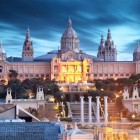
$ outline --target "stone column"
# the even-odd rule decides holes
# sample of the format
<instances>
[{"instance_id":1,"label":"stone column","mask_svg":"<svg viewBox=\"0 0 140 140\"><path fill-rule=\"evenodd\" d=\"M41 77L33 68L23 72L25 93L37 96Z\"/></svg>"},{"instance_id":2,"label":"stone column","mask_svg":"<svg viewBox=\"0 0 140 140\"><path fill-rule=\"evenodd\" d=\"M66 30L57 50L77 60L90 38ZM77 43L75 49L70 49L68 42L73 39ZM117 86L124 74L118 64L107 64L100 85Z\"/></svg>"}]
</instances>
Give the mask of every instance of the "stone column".
<instances>
[{"instance_id":1,"label":"stone column","mask_svg":"<svg viewBox=\"0 0 140 140\"><path fill-rule=\"evenodd\" d=\"M92 123L92 100L91 102L92 97L90 96L88 97L89 105L89 123Z\"/></svg>"},{"instance_id":2,"label":"stone column","mask_svg":"<svg viewBox=\"0 0 140 140\"><path fill-rule=\"evenodd\" d=\"M71 85L69 85L69 92L71 92Z\"/></svg>"},{"instance_id":3,"label":"stone column","mask_svg":"<svg viewBox=\"0 0 140 140\"><path fill-rule=\"evenodd\" d=\"M96 119L97 123L100 123L100 100L99 102L100 97L98 95L96 98L96 107L97 105L96 112L97 112L96 117L97 121Z\"/></svg>"},{"instance_id":4,"label":"stone column","mask_svg":"<svg viewBox=\"0 0 140 140\"><path fill-rule=\"evenodd\" d=\"M108 121L108 105L107 98L109 97L105 96L104 99L104 119L106 124Z\"/></svg>"},{"instance_id":5,"label":"stone column","mask_svg":"<svg viewBox=\"0 0 140 140\"><path fill-rule=\"evenodd\" d=\"M84 123L84 99L83 101L84 97L82 96L80 97L81 101L81 123Z\"/></svg>"}]
</instances>

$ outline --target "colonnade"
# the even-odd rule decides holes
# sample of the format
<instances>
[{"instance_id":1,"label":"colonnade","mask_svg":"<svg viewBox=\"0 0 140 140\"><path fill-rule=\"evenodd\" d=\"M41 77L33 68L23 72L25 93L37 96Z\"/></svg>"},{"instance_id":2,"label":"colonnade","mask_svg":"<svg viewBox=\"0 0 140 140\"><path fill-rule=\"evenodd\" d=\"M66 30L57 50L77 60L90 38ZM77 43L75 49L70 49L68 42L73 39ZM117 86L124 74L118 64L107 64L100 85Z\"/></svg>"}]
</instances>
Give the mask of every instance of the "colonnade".
<instances>
[{"instance_id":1,"label":"colonnade","mask_svg":"<svg viewBox=\"0 0 140 140\"><path fill-rule=\"evenodd\" d=\"M88 122L91 123L92 123L92 97L90 96L88 96ZM98 95L96 98L96 122L99 123L100 123L100 98ZM108 121L108 103L107 98L109 97L105 96L104 99L104 122L107 123ZM84 98L82 95L80 98L81 110L80 108L81 112L81 123L82 123L86 122L84 120Z\"/></svg>"}]
</instances>

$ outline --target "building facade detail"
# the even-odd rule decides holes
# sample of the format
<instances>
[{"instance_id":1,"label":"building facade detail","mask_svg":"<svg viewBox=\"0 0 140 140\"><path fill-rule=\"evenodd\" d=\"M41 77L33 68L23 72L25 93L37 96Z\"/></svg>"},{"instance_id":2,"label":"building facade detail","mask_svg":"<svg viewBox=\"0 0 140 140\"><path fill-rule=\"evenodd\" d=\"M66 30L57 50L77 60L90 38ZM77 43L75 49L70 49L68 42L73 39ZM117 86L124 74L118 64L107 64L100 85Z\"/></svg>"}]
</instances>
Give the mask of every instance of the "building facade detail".
<instances>
[{"instance_id":1,"label":"building facade detail","mask_svg":"<svg viewBox=\"0 0 140 140\"><path fill-rule=\"evenodd\" d=\"M81 50L80 51L79 44L79 40L78 36L76 32L72 26L72 21L70 18L68 21L68 26L64 32L61 38L61 49L51 51L43 55L33 58L34 51L29 29L27 29L26 38L23 46L22 57L17 59L15 57L7 58L6 60L6 54L1 43L0 46L0 56L2 61L0 61L0 79L8 80L8 74L10 69L15 70L19 73L18 78L22 80L29 78L40 77L45 78L49 80L55 80L59 82L73 83L90 82L94 79L100 79L115 78L113 79L122 78L127 78L134 74L140 73L140 63L137 58L132 61L117 61L117 52L116 48L112 39L110 30L108 30L107 39L104 41L103 35L101 38L100 45L99 45L97 57L87 54ZM138 56L139 48L139 44L135 51L134 55Z\"/></svg>"}]
</instances>

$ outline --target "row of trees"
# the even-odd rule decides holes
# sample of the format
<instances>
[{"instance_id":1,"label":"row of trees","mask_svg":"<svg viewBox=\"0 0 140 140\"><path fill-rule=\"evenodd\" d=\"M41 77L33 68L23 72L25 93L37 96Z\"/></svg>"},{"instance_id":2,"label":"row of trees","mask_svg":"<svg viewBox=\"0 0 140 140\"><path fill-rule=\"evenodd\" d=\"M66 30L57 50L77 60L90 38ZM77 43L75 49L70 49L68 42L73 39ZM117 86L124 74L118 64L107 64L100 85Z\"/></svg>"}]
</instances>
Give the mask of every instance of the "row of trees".
<instances>
[{"instance_id":1,"label":"row of trees","mask_svg":"<svg viewBox=\"0 0 140 140\"><path fill-rule=\"evenodd\" d=\"M18 74L16 71L12 70L10 70L9 73L9 78L8 85L7 85L4 87L5 91L0 94L0 97L4 97L6 94L6 90L9 86L12 90L13 99L14 98L28 98L31 93L35 96L36 90L37 92L37 87L42 86L44 90L44 94L47 95L53 95L55 96L57 100L62 100L62 94L59 90L59 88L55 82L56 81L47 81L42 78L38 78L26 79L23 81L22 82L17 78ZM102 79L95 80L93 81L97 90L95 91L88 91L87 95L85 95L85 100L89 99L86 96L88 95L93 96L93 100L95 100L97 95L102 97L107 96L111 99L115 99L115 93L118 93L123 90L125 86L129 87L130 90L132 90L132 85L137 84L139 88L140 86L140 74L136 74L138 75L133 75L128 78L119 78L116 80L112 79L100 80ZM77 95L77 101L79 97ZM76 99L76 94L75 97ZM66 100L68 100L67 98Z\"/></svg>"},{"instance_id":2,"label":"row of trees","mask_svg":"<svg viewBox=\"0 0 140 140\"><path fill-rule=\"evenodd\" d=\"M99 80L101 79L95 80L94 79L95 85L97 90L102 90L102 89L111 91L115 91L118 92L123 90L125 86L126 87L131 87L136 84L137 84L138 87L140 87L140 74L135 74L137 75L133 75L128 78L119 78L115 80L113 79Z\"/></svg>"},{"instance_id":3,"label":"row of trees","mask_svg":"<svg viewBox=\"0 0 140 140\"><path fill-rule=\"evenodd\" d=\"M11 87L12 93L13 98L27 98L31 97L30 95L32 94L32 97L35 97L36 95L37 89L39 86L43 87L44 94L47 95L53 95L57 97L55 98L59 98L59 92L60 94L59 88L54 81L47 81L42 78L36 78L26 79L23 81L21 81L17 78L18 74L15 70L10 70L9 73L9 79L8 84L4 86L4 90L0 95L1 98L5 98L6 94L6 90L9 86L10 89Z\"/></svg>"}]
</instances>

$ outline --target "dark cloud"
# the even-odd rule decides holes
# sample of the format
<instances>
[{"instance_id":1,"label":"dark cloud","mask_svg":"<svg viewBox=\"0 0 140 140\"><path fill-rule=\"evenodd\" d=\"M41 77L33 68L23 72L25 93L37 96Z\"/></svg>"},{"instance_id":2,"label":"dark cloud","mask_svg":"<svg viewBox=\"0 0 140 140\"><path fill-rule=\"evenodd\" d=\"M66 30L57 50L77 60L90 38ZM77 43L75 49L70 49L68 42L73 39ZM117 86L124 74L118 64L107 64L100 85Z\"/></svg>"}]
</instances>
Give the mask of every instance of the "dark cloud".
<instances>
[{"instance_id":1,"label":"dark cloud","mask_svg":"<svg viewBox=\"0 0 140 140\"><path fill-rule=\"evenodd\" d=\"M81 49L86 51L88 46L90 54L94 54L97 52L101 34L105 35L106 39L107 29L110 28L113 34L113 38L118 47L120 53L133 52L134 47L130 47L139 39L140 33L137 29L139 28L140 24L140 16L139 12L140 6L140 0L115 0L117 1L109 0L49 0L0 0L0 40L2 40L8 55L17 55L10 49L17 48L21 51L24 40L25 39L26 29L28 26L30 27L32 39L34 43L34 47L38 52L34 54L39 55L43 53L46 48L46 52L52 49L56 49L60 46L60 42L61 36L67 26L67 22L69 15L73 22L73 27L77 32L79 36ZM130 39L130 34L133 36ZM21 52L17 53L21 55ZM122 60L124 58L119 58ZM121 30L124 29L124 31Z\"/></svg>"}]
</instances>

